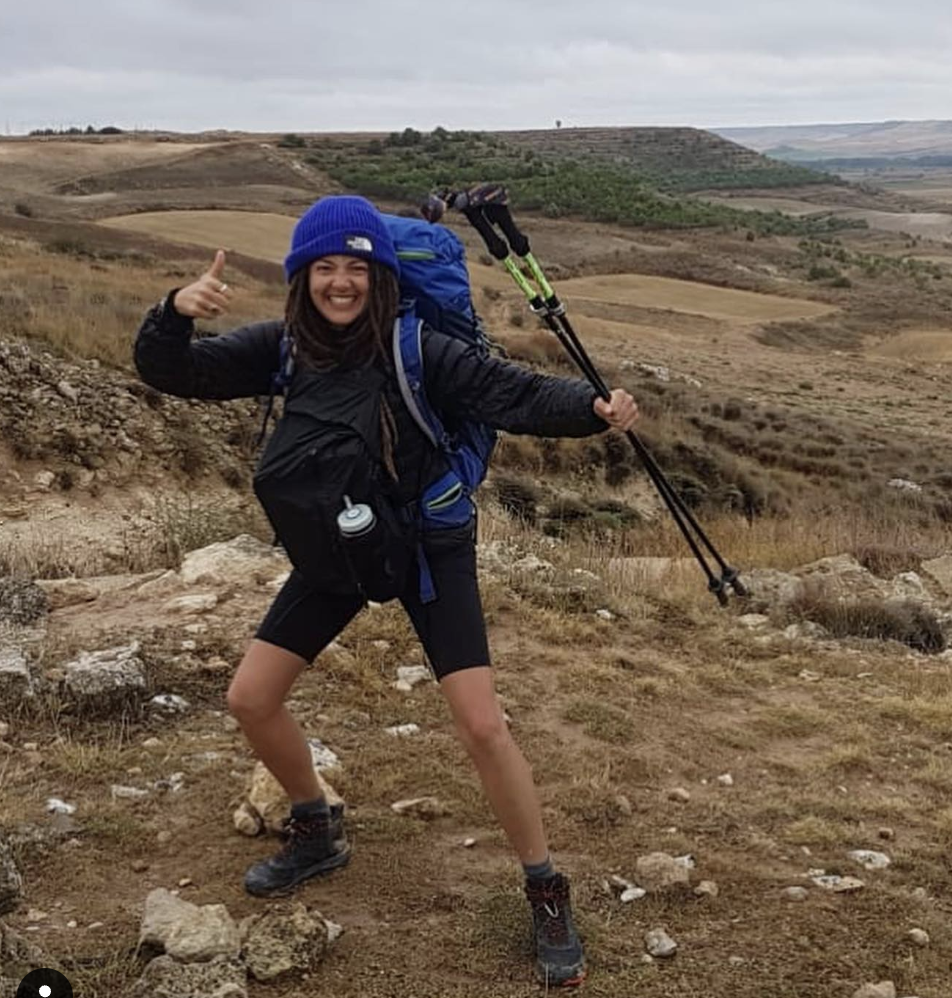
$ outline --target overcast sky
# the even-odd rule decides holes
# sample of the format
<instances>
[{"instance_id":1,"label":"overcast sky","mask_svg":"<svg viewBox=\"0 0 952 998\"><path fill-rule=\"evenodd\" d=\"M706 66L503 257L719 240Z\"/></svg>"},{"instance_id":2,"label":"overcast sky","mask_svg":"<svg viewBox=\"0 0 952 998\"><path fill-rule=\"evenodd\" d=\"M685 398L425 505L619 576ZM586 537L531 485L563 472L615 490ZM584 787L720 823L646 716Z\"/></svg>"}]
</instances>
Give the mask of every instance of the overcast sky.
<instances>
[{"instance_id":1,"label":"overcast sky","mask_svg":"<svg viewBox=\"0 0 952 998\"><path fill-rule=\"evenodd\" d=\"M425 129L551 127L557 118L570 125L691 125L705 127L899 119L952 118L952 0L652 0L466 0L283 0L0 0L0 129L17 133L40 127L107 125L188 131L210 128L292 131Z\"/></svg>"}]
</instances>

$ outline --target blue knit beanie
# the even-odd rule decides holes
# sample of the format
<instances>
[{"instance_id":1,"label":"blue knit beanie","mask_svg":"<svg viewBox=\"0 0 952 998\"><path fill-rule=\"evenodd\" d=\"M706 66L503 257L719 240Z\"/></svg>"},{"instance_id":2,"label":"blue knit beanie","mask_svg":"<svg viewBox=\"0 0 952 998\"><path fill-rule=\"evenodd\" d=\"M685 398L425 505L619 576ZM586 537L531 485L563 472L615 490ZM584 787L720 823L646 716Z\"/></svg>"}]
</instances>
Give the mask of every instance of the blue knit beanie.
<instances>
[{"instance_id":1,"label":"blue knit beanie","mask_svg":"<svg viewBox=\"0 0 952 998\"><path fill-rule=\"evenodd\" d=\"M394 244L380 213L367 199L356 196L333 195L325 197L314 203L297 222L292 234L290 251L283 264L288 282L297 270L321 257L334 254L348 255L375 261L389 267L399 279L399 265Z\"/></svg>"}]
</instances>

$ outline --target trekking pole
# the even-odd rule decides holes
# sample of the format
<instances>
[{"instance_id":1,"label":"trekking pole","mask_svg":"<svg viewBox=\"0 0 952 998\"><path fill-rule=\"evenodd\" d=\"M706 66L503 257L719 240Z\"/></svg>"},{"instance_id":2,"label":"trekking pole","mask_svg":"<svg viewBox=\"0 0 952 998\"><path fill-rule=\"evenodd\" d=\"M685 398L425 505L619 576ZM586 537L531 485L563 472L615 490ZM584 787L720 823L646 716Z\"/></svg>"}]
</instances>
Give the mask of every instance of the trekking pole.
<instances>
[{"instance_id":1,"label":"trekking pole","mask_svg":"<svg viewBox=\"0 0 952 998\"><path fill-rule=\"evenodd\" d=\"M479 233L492 256L501 261L527 298L531 310L542 318L601 397L610 401L610 391L579 339L566 314L564 305L558 298L531 252L529 241L517 227L508 208L505 189L499 185L482 185L465 192L444 191L430 198L422 212L433 222L442 214L442 206L449 204L461 211ZM636 434L629 430L626 435L708 580L708 587L722 606L728 603L726 588L730 586L738 596L748 595L737 571L726 563ZM719 577L712 571L688 525L692 528L718 564L721 573ZM541 292L534 289L511 254L510 249L527 265ZM505 239L495 231L494 225L503 231Z\"/></svg>"}]
</instances>

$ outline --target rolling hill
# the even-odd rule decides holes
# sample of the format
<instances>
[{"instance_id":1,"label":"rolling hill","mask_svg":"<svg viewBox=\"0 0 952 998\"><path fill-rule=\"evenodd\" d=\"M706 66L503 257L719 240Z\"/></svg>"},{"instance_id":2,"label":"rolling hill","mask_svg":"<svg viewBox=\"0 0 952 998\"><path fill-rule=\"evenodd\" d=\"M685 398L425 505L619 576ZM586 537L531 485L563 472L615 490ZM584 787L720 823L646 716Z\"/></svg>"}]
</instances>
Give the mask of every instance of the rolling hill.
<instances>
[{"instance_id":1,"label":"rolling hill","mask_svg":"<svg viewBox=\"0 0 952 998\"><path fill-rule=\"evenodd\" d=\"M815 162L844 159L920 159L926 157L944 157L952 160L952 120L927 120L923 121L898 121L728 128L714 130L721 138L742 144L766 155L794 163L809 161Z\"/></svg>"}]
</instances>

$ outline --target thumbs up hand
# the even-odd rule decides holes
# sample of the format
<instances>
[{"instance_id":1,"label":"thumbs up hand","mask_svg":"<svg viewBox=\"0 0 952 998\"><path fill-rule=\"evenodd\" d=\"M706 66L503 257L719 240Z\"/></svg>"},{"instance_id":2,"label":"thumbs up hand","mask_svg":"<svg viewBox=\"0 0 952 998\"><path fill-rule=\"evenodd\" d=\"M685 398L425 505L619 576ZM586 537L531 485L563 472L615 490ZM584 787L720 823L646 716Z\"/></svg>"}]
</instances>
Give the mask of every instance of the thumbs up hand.
<instances>
[{"instance_id":1,"label":"thumbs up hand","mask_svg":"<svg viewBox=\"0 0 952 998\"><path fill-rule=\"evenodd\" d=\"M219 249L210 268L193 283L176 292L172 305L179 314L194 318L215 319L227 312L232 292L223 279L225 263L225 252Z\"/></svg>"}]
</instances>

